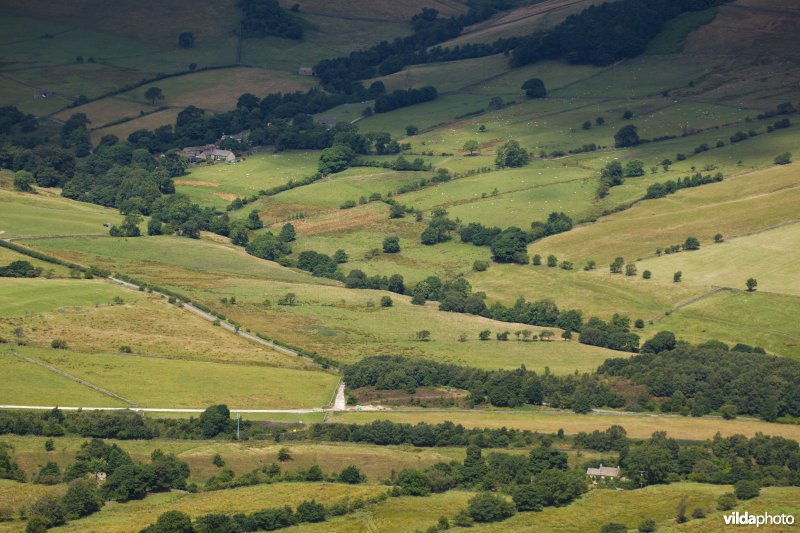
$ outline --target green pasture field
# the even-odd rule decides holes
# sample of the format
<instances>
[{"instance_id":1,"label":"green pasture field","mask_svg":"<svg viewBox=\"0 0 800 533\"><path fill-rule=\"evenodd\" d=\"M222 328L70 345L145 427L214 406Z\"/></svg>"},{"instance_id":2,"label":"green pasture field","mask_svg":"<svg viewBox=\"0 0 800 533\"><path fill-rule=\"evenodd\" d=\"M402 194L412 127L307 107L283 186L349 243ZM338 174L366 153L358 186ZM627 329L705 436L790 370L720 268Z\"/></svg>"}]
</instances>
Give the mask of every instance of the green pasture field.
<instances>
[{"instance_id":1,"label":"green pasture field","mask_svg":"<svg viewBox=\"0 0 800 533\"><path fill-rule=\"evenodd\" d=\"M796 207L800 192L797 186L796 163L728 177L722 182L682 190L661 199L644 201L628 210L605 217L593 224L581 226L569 232L547 238L532 245L531 249L543 254L552 253L570 260L582 262L593 258L601 265L609 263L618 256L631 260L655 255L656 249L673 244L682 244L688 236L695 236L703 243L710 243L717 233L729 237L770 227L797 217Z\"/></svg>"},{"instance_id":2,"label":"green pasture field","mask_svg":"<svg viewBox=\"0 0 800 533\"><path fill-rule=\"evenodd\" d=\"M24 236L40 236L81 234L104 235L108 233L108 228L104 227L104 223L118 224L122 219L118 211L91 204L79 202L51 195L47 191L40 194L22 193L0 189L0 228L4 233L0 234L0 238L16 238Z\"/></svg>"},{"instance_id":3,"label":"green pasture field","mask_svg":"<svg viewBox=\"0 0 800 533\"><path fill-rule=\"evenodd\" d=\"M398 171L375 167L354 167L339 173L334 174L310 185L289 190L271 198L262 200L266 217L270 216L272 203L285 204L303 209L307 212L322 209L337 209L347 200L357 201L363 196L367 198L374 193L380 193L384 198L389 193L394 193L398 188L424 178L430 179L432 172ZM281 211L280 206L275 206L277 212ZM415 156L406 156L406 159L413 159ZM342 212L343 217L348 213Z\"/></svg>"},{"instance_id":4,"label":"green pasture field","mask_svg":"<svg viewBox=\"0 0 800 533\"><path fill-rule=\"evenodd\" d=\"M103 287L77 281L68 286L59 282L23 283L30 280L15 280L22 282L17 288L11 283L5 284L20 306L46 298L47 309L40 307L35 313L19 310L0 320L0 336L13 340L16 328L21 328L26 342L32 346L49 347L53 339L64 339L71 349L86 353L113 353L126 346L133 353L172 359L185 359L267 366L278 366L300 368L312 366L306 360L284 354L252 342L219 327L213 327L209 321L167 303L166 299L155 295L144 297L141 293L108 285L108 296L100 299ZM112 304L110 295L122 297L124 304ZM97 293L95 300L88 300L93 290Z\"/></svg>"},{"instance_id":5,"label":"green pasture field","mask_svg":"<svg viewBox=\"0 0 800 533\"><path fill-rule=\"evenodd\" d=\"M675 332L681 338L693 343L699 343L712 339L716 339L728 343L732 346L737 343L761 346L769 352L793 358L800 358L800 332L797 318L800 311L800 298L794 296L755 292L755 293L725 291L676 311L648 327L648 332L667 330Z\"/></svg>"},{"instance_id":6,"label":"green pasture field","mask_svg":"<svg viewBox=\"0 0 800 533\"><path fill-rule=\"evenodd\" d=\"M237 196L248 196L256 194L263 189L267 189L286 183L290 180L303 178L314 174L317 170L319 152L289 152L275 153L261 152L247 157L235 164L201 164L191 167L189 174L176 180L177 191L188 195L193 201L223 209ZM237 213L248 214L252 205Z\"/></svg>"},{"instance_id":7,"label":"green pasture field","mask_svg":"<svg viewBox=\"0 0 800 533\"><path fill-rule=\"evenodd\" d=\"M735 238L716 244L711 241L702 242L699 250L653 257L639 263L639 268L664 275L677 271L683 272L685 282L714 286L721 286L745 289L745 281L751 277L756 278L759 283L758 289L772 293L781 293L800 296L800 273L797 267L800 250L800 225L798 221L784 226L751 235Z\"/></svg>"},{"instance_id":8,"label":"green pasture field","mask_svg":"<svg viewBox=\"0 0 800 533\"><path fill-rule=\"evenodd\" d=\"M779 436L796 440L800 437L800 426L795 425L771 423L753 419L724 420L720 418L696 418L677 415L659 415L624 413L583 415L544 408L543 409L512 412L505 412L488 410L471 412L461 411L440 411L434 412L422 410L399 412L357 412L335 413L328 418L329 422L357 423L362 424L378 420L390 420L394 422L411 423L425 422L433 424L449 421L460 423L466 427L495 428L503 427L534 431L541 433L555 433L562 428L569 436L582 432L590 432L596 429L604 430L613 425L623 426L630 438L649 438L655 431L665 431L670 437L682 440L700 440L711 439L718 432L724 436L739 434L751 437L758 433Z\"/></svg>"},{"instance_id":9,"label":"green pasture field","mask_svg":"<svg viewBox=\"0 0 800 533\"><path fill-rule=\"evenodd\" d=\"M117 399L103 394L42 367L15 357L13 353L28 356L30 351L8 345L0 345L0 368L3 374L8 377L0 388L0 404L9 405L36 405L53 406L57 405L103 407L126 407L124 403Z\"/></svg>"},{"instance_id":10,"label":"green pasture field","mask_svg":"<svg viewBox=\"0 0 800 533\"><path fill-rule=\"evenodd\" d=\"M501 54L480 58L438 63L415 65L409 66L399 72L386 76L376 78L365 82L366 87L374 81L382 81L389 93L395 90L432 86L436 87L439 92L445 93L469 90L475 87L481 87L495 78L504 74L509 70L508 59Z\"/></svg>"},{"instance_id":11,"label":"green pasture field","mask_svg":"<svg viewBox=\"0 0 800 533\"><path fill-rule=\"evenodd\" d=\"M124 503L107 503L99 512L80 520L70 522L66 525L53 530L62 532L79 531L91 531L101 533L125 533L135 530L139 530L156 521L159 515L172 510L178 510L195 517L205 514L223 511L227 513L250 513L266 508L280 507L284 505L295 506L305 500L313 499L320 503L331 504L344 498L364 498L386 492L386 486L372 484L352 485L336 483L278 483L270 485L262 485L217 491L195 493L175 492L150 495L146 499Z\"/></svg>"},{"instance_id":12,"label":"green pasture field","mask_svg":"<svg viewBox=\"0 0 800 533\"><path fill-rule=\"evenodd\" d=\"M94 384L112 391L145 407L188 408L202 408L209 405L224 403L233 408L301 408L322 407L329 402L338 381L337 376L317 370L307 370L167 359L125 354L86 354L72 351L29 348L20 352ZM41 399L38 403L52 403L48 391L40 391ZM64 405L73 403L72 397L60 402Z\"/></svg>"},{"instance_id":13,"label":"green pasture field","mask_svg":"<svg viewBox=\"0 0 800 533\"><path fill-rule=\"evenodd\" d=\"M228 277L281 281L297 283L333 284L331 280L314 278L309 274L280 266L276 263L259 259L246 253L243 248L209 239L192 240L178 237L161 236L153 237L94 239L82 238L27 241L33 246L46 252L82 263L96 265L144 279L155 285L164 285L185 283L203 285L216 280L222 280Z\"/></svg>"},{"instance_id":14,"label":"green pasture field","mask_svg":"<svg viewBox=\"0 0 800 533\"><path fill-rule=\"evenodd\" d=\"M101 280L50 279L38 278L0 278L0 285L3 289L0 293L0 317L18 316L30 313L40 313L61 308L88 307L111 304L115 297L121 297L128 301L136 302L140 297L137 293L131 292Z\"/></svg>"}]
</instances>

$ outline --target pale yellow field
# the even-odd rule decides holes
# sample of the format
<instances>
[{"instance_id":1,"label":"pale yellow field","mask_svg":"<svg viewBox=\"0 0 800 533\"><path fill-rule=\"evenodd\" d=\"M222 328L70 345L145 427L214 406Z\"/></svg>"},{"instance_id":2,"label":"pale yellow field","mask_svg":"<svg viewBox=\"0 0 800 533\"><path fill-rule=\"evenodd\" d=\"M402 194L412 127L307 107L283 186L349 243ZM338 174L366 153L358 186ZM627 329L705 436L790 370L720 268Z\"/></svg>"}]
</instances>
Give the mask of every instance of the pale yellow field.
<instances>
[{"instance_id":1,"label":"pale yellow field","mask_svg":"<svg viewBox=\"0 0 800 533\"><path fill-rule=\"evenodd\" d=\"M330 422L364 423L386 419L396 422L414 423L422 421L433 423L452 421L468 427L495 428L506 427L554 434L559 428L570 434L597 429L603 430L613 425L622 425L627 431L630 438L647 438L657 431L665 431L675 439L700 440L711 438L718 432L724 435L742 434L751 437L758 432L793 439L800 439L800 426L770 423L752 419L727 421L719 418L697 418L677 416L626 414L607 414L579 415L566 412L538 411L520 411L515 413L486 411L473 413L460 411L446 412L352 412L337 414L329 418Z\"/></svg>"}]
</instances>

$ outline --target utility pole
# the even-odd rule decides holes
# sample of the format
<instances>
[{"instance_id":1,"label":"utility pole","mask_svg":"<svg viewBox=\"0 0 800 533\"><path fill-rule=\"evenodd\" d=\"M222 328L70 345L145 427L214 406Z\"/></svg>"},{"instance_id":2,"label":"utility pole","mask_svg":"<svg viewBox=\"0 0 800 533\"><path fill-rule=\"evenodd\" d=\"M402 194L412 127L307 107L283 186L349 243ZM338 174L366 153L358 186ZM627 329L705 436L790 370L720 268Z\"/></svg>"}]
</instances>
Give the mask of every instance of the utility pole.
<instances>
[{"instance_id":1,"label":"utility pole","mask_svg":"<svg viewBox=\"0 0 800 533\"><path fill-rule=\"evenodd\" d=\"M237 413L237 440L240 440L240 424L241 414L239 413Z\"/></svg>"}]
</instances>

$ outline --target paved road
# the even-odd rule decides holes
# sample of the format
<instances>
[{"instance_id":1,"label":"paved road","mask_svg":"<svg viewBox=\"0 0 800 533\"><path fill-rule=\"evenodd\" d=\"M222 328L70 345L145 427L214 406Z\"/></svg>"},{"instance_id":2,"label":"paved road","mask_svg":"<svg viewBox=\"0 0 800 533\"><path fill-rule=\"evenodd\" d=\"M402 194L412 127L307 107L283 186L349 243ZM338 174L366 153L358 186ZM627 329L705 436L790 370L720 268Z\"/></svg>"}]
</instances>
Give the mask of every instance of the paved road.
<instances>
[{"instance_id":1,"label":"paved road","mask_svg":"<svg viewBox=\"0 0 800 533\"><path fill-rule=\"evenodd\" d=\"M0 409L44 410L51 410L57 407L61 410L68 411L88 410L95 411L104 411L127 410L146 412L185 413L202 413L206 409L178 408L165 408L115 407L67 406L44 406L22 405L0 405ZM313 408L309 409L229 409L233 413L248 413L299 414L320 413L326 411L321 408Z\"/></svg>"}]
</instances>

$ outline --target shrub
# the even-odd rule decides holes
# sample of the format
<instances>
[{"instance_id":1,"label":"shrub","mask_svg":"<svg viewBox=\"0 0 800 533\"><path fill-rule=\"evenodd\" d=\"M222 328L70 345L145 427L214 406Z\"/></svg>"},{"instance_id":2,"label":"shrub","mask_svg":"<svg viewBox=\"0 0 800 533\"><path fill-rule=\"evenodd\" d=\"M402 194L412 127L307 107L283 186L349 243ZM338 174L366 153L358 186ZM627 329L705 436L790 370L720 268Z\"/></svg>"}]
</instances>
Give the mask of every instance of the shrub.
<instances>
[{"instance_id":1,"label":"shrub","mask_svg":"<svg viewBox=\"0 0 800 533\"><path fill-rule=\"evenodd\" d=\"M643 279L651 279L652 273L651 275L651 271L647 270L644 270L642 274Z\"/></svg>"},{"instance_id":2,"label":"shrub","mask_svg":"<svg viewBox=\"0 0 800 533\"><path fill-rule=\"evenodd\" d=\"M395 236L391 236L385 238L382 245L384 253L399 253L400 249L399 238Z\"/></svg>"},{"instance_id":3,"label":"shrub","mask_svg":"<svg viewBox=\"0 0 800 533\"><path fill-rule=\"evenodd\" d=\"M338 480L343 483L353 484L357 484L363 482L365 478L357 467L353 465L349 465L342 470L338 476Z\"/></svg>"},{"instance_id":4,"label":"shrub","mask_svg":"<svg viewBox=\"0 0 800 533\"><path fill-rule=\"evenodd\" d=\"M392 298L388 296L383 296L380 301L381 308L382 307L392 307L393 303Z\"/></svg>"},{"instance_id":5,"label":"shrub","mask_svg":"<svg viewBox=\"0 0 800 533\"><path fill-rule=\"evenodd\" d=\"M731 492L723 494L717 499L717 509L721 511L727 511L733 509L737 503L737 499L735 494Z\"/></svg>"},{"instance_id":6,"label":"shrub","mask_svg":"<svg viewBox=\"0 0 800 533\"><path fill-rule=\"evenodd\" d=\"M468 513L475 522L483 523L502 521L514 515L516 512L514 505L501 496L488 492L483 492L478 494L469 501L468 506Z\"/></svg>"},{"instance_id":7,"label":"shrub","mask_svg":"<svg viewBox=\"0 0 800 533\"><path fill-rule=\"evenodd\" d=\"M775 157L774 162L775 164L780 165L784 165L788 164L792 162L792 154L788 152L785 152Z\"/></svg>"},{"instance_id":8,"label":"shrub","mask_svg":"<svg viewBox=\"0 0 800 533\"><path fill-rule=\"evenodd\" d=\"M627 533L628 529L624 524L620 523L608 523L603 525L600 529L601 533Z\"/></svg>"},{"instance_id":9,"label":"shrub","mask_svg":"<svg viewBox=\"0 0 800 533\"><path fill-rule=\"evenodd\" d=\"M701 519L706 517L706 514L703 508L696 508L692 511L691 516L696 519Z\"/></svg>"},{"instance_id":10,"label":"shrub","mask_svg":"<svg viewBox=\"0 0 800 533\"><path fill-rule=\"evenodd\" d=\"M750 500L760 495L760 486L757 481L747 480L739 480L734 486L734 493L737 499L742 500Z\"/></svg>"},{"instance_id":11,"label":"shrub","mask_svg":"<svg viewBox=\"0 0 800 533\"><path fill-rule=\"evenodd\" d=\"M61 339L54 339L51 343L51 347L54 349L67 349L67 343L65 340Z\"/></svg>"},{"instance_id":12,"label":"shrub","mask_svg":"<svg viewBox=\"0 0 800 533\"><path fill-rule=\"evenodd\" d=\"M656 523L654 519L645 519L637 526L637 531L641 533L651 533L656 531Z\"/></svg>"},{"instance_id":13,"label":"shrub","mask_svg":"<svg viewBox=\"0 0 800 533\"><path fill-rule=\"evenodd\" d=\"M473 270L477 272L482 272L487 270L489 266L489 262L484 260L476 260L473 264Z\"/></svg>"}]
</instances>

